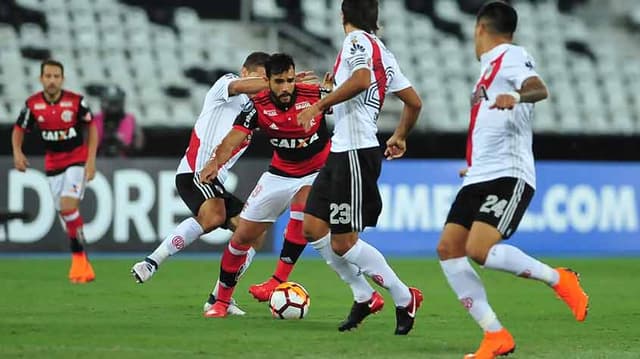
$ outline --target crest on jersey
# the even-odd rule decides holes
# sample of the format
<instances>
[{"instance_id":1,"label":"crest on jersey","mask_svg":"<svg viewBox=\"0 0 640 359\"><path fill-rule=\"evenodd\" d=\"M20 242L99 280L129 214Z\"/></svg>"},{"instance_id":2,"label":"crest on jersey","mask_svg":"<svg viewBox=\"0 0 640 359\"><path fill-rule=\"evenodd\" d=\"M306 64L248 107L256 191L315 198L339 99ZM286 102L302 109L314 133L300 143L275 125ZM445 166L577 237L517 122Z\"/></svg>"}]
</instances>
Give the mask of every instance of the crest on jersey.
<instances>
[{"instance_id":1,"label":"crest on jersey","mask_svg":"<svg viewBox=\"0 0 640 359\"><path fill-rule=\"evenodd\" d=\"M61 117L62 121L67 122L67 123L72 121L74 112L70 110L66 110L61 113Z\"/></svg>"}]
</instances>

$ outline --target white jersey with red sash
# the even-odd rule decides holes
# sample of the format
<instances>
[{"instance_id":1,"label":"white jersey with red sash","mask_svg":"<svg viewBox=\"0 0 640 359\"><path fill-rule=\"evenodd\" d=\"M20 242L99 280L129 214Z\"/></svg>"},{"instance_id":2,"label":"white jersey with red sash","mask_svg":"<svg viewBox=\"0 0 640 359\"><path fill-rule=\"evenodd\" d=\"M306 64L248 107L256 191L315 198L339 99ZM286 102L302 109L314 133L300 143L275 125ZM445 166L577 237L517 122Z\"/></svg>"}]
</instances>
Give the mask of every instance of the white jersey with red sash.
<instances>
[{"instance_id":1,"label":"white jersey with red sash","mask_svg":"<svg viewBox=\"0 0 640 359\"><path fill-rule=\"evenodd\" d=\"M408 88L411 84L403 74L394 56L375 35L367 33L361 30L356 30L349 33L344 40L343 47L336 60L334 67L334 88L340 87L355 71L364 68L371 70L371 84L367 90L347 101L333 106L335 124L331 152L343 152L356 149L380 146L376 136L377 130L377 120L388 92L396 92Z\"/></svg>"},{"instance_id":2,"label":"white jersey with red sash","mask_svg":"<svg viewBox=\"0 0 640 359\"><path fill-rule=\"evenodd\" d=\"M470 121L467 142L466 159L469 167L462 186L487 181L503 177L521 178L535 189L535 172L532 148L532 126L534 105L529 103L518 103L513 110L490 109L498 95L521 89L525 80L531 77L539 77L535 70L535 63L531 56L521 47L508 44L501 44L481 56L481 74L475 86L471 101Z\"/></svg>"}]
</instances>

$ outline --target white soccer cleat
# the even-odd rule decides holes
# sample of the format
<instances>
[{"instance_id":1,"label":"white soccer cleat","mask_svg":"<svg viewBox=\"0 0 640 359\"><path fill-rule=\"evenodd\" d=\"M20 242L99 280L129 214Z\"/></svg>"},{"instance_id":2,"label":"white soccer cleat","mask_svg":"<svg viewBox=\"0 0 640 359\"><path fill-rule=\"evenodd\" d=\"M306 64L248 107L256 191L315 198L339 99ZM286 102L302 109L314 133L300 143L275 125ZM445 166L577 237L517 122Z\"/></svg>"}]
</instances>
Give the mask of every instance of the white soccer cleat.
<instances>
[{"instance_id":1,"label":"white soccer cleat","mask_svg":"<svg viewBox=\"0 0 640 359\"><path fill-rule=\"evenodd\" d=\"M232 298L230 304L227 309L227 314L232 315L243 316L247 313L246 312L239 308L236 303L235 299ZM214 297L210 294L208 300L204 303L203 308L203 312L205 312L209 311L215 302L215 297Z\"/></svg>"},{"instance_id":2,"label":"white soccer cleat","mask_svg":"<svg viewBox=\"0 0 640 359\"><path fill-rule=\"evenodd\" d=\"M131 272L137 283L141 284L149 280L153 275L156 271L156 267L151 263L147 261L142 261L137 263L132 267Z\"/></svg>"}]
</instances>

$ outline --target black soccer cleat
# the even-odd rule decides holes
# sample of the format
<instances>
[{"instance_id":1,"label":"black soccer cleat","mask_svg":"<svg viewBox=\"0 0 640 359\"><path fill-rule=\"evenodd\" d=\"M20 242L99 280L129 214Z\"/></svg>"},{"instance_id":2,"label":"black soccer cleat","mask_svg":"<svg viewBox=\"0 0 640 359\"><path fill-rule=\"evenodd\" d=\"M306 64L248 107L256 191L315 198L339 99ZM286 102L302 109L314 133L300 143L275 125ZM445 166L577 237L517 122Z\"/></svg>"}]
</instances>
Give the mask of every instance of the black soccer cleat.
<instances>
[{"instance_id":1,"label":"black soccer cleat","mask_svg":"<svg viewBox=\"0 0 640 359\"><path fill-rule=\"evenodd\" d=\"M409 333L412 329L414 324L415 318L416 313L421 304L423 300L423 296L420 290L416 288L409 288L411 295L411 299L409 303L406 307L396 307L396 323L397 321L395 332L396 335L405 335Z\"/></svg>"},{"instance_id":2,"label":"black soccer cleat","mask_svg":"<svg viewBox=\"0 0 640 359\"><path fill-rule=\"evenodd\" d=\"M346 320L343 321L338 328L339 332L347 331L358 327L358 326L368 315L376 313L383 309L384 303L384 299L378 292L374 292L370 300L366 302L354 302L352 306L351 310Z\"/></svg>"}]
</instances>

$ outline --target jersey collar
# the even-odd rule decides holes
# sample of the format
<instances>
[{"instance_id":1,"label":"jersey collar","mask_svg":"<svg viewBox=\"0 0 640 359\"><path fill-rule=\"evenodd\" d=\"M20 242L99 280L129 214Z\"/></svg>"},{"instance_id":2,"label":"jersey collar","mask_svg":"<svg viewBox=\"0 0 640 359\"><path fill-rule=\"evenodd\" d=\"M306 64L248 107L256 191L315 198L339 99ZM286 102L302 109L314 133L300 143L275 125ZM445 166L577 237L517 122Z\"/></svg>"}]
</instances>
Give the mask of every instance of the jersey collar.
<instances>
[{"instance_id":1,"label":"jersey collar","mask_svg":"<svg viewBox=\"0 0 640 359\"><path fill-rule=\"evenodd\" d=\"M512 45L508 43L504 43L499 45L498 45L486 52L480 56L481 67L483 68L486 66L501 53L507 50L509 46L511 46Z\"/></svg>"},{"instance_id":2,"label":"jersey collar","mask_svg":"<svg viewBox=\"0 0 640 359\"><path fill-rule=\"evenodd\" d=\"M44 91L41 92L41 95L43 99L47 104L52 105L59 103L64 96L65 92L64 90L61 90L60 95L56 101L50 102L46 97Z\"/></svg>"}]
</instances>

